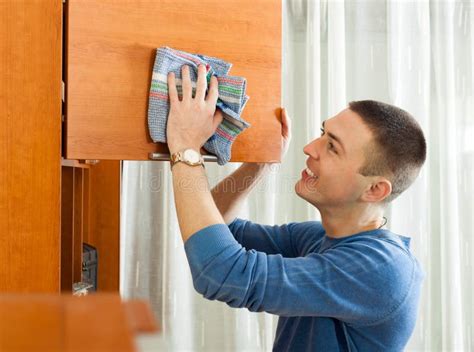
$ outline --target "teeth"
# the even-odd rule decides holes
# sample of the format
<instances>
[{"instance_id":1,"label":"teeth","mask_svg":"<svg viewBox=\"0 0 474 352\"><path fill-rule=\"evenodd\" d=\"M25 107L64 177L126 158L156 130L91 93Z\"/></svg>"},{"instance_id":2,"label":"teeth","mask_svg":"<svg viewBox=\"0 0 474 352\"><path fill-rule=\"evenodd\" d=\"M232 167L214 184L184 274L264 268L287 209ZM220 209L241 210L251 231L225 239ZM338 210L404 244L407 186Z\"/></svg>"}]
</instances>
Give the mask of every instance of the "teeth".
<instances>
[{"instance_id":1,"label":"teeth","mask_svg":"<svg viewBox=\"0 0 474 352\"><path fill-rule=\"evenodd\" d=\"M308 168L306 168L306 171L309 176L318 178L318 176L315 176L313 172Z\"/></svg>"}]
</instances>

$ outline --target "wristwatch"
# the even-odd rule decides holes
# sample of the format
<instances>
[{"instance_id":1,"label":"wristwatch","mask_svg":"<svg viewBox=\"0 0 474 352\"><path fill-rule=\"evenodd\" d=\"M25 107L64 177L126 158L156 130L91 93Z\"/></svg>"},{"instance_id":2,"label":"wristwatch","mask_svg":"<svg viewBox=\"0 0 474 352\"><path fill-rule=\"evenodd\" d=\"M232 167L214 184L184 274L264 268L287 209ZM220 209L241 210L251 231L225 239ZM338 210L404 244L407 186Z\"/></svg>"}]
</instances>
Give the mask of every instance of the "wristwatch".
<instances>
[{"instance_id":1,"label":"wristwatch","mask_svg":"<svg viewBox=\"0 0 474 352\"><path fill-rule=\"evenodd\" d=\"M188 148L175 153L171 155L170 162L171 160L171 168L177 163L182 161L183 162L191 166L195 166L202 165L204 168L204 160L199 152L194 149Z\"/></svg>"}]
</instances>

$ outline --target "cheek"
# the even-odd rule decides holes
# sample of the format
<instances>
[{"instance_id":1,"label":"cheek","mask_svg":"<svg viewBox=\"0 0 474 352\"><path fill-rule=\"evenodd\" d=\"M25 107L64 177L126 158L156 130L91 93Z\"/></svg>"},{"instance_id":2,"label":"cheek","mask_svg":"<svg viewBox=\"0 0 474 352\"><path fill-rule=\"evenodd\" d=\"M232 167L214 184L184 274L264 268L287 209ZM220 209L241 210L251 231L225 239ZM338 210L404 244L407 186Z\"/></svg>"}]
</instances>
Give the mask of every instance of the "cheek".
<instances>
[{"instance_id":1,"label":"cheek","mask_svg":"<svg viewBox=\"0 0 474 352\"><path fill-rule=\"evenodd\" d=\"M340 195L351 194L358 189L358 186L356 178L353 172L350 170L339 169L329 175L326 175L325 180L327 187L331 188L335 192Z\"/></svg>"}]
</instances>

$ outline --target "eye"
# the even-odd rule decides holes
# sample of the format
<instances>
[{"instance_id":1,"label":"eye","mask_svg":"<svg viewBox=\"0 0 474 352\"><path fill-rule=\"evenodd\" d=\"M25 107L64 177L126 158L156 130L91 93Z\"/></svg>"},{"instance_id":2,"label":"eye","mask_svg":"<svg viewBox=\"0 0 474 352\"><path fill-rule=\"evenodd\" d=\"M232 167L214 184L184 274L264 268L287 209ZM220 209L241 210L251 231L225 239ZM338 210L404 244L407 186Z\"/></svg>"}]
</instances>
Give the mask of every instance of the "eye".
<instances>
[{"instance_id":1,"label":"eye","mask_svg":"<svg viewBox=\"0 0 474 352\"><path fill-rule=\"evenodd\" d=\"M330 150L331 150L335 153L337 154L336 148L334 148L334 144L332 142L328 142L328 146Z\"/></svg>"},{"instance_id":2,"label":"eye","mask_svg":"<svg viewBox=\"0 0 474 352\"><path fill-rule=\"evenodd\" d=\"M337 153L336 148L334 148L334 144L332 142L328 142L328 149L333 151L336 155ZM321 138L326 133L323 127L320 128L321 132Z\"/></svg>"}]
</instances>

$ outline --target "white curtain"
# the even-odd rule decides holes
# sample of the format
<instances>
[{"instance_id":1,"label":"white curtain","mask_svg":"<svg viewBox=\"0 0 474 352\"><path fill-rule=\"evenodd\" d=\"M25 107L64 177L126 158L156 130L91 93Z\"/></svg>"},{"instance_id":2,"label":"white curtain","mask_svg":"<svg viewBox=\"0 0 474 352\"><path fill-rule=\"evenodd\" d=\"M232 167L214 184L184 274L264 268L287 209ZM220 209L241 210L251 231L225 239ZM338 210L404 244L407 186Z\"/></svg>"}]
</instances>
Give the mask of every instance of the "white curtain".
<instances>
[{"instance_id":1,"label":"white curtain","mask_svg":"<svg viewBox=\"0 0 474 352\"><path fill-rule=\"evenodd\" d=\"M290 221L320 220L319 212L294 194L294 185L305 165L304 145L318 136L320 123L344 108L350 100L372 99L394 104L412 113L424 130L428 146L427 161L416 182L387 209L388 229L412 238L412 248L426 272L416 328L406 351L472 351L474 347L474 237L474 108L473 101L474 73L474 9L470 1L333 1L283 0L282 101L293 121L293 139L286 158L254 191L239 216L261 223L280 224ZM123 162L121 245L121 293L125 298L140 297L150 301L171 349L175 351L271 351L277 318L267 313L251 313L245 309L233 309L220 302L206 300L194 292L175 213L170 170L167 162ZM212 164L206 166L211 187L241 164L233 163L222 167Z\"/></svg>"}]
</instances>

